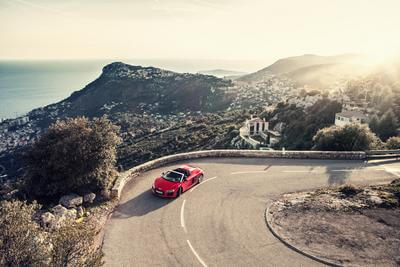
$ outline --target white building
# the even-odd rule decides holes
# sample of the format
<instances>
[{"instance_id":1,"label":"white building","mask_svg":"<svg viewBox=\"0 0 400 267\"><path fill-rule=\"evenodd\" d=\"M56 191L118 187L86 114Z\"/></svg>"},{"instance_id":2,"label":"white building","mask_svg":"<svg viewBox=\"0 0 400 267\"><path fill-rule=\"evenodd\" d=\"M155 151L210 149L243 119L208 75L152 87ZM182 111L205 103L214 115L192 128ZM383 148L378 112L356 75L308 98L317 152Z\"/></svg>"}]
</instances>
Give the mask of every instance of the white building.
<instances>
[{"instance_id":1,"label":"white building","mask_svg":"<svg viewBox=\"0 0 400 267\"><path fill-rule=\"evenodd\" d=\"M255 118L251 117L251 119L245 121L244 134L249 136L260 135L263 133L268 131L269 123L264 120L257 117Z\"/></svg>"},{"instance_id":2,"label":"white building","mask_svg":"<svg viewBox=\"0 0 400 267\"><path fill-rule=\"evenodd\" d=\"M363 123L367 123L367 116L362 113L358 111L352 111L346 110L339 113L337 113L335 117L335 125L338 126L342 126L353 123L358 123L362 124Z\"/></svg>"}]
</instances>

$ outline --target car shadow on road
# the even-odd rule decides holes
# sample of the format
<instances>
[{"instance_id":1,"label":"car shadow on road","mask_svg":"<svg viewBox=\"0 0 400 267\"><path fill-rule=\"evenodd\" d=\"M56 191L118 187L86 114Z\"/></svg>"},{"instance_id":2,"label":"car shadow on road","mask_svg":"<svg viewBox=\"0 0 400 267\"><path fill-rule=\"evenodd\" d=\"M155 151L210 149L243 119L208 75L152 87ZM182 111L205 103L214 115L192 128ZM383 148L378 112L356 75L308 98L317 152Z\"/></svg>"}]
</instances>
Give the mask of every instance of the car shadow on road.
<instances>
[{"instance_id":1,"label":"car shadow on road","mask_svg":"<svg viewBox=\"0 0 400 267\"><path fill-rule=\"evenodd\" d=\"M360 167L354 168L349 168L340 170L339 171L337 167L328 166L326 169L326 172L328 176L328 184L333 186L338 185L342 185L346 183L347 182L350 175L351 171L356 169L360 169ZM346 170L348 171L343 171Z\"/></svg>"},{"instance_id":2,"label":"car shadow on road","mask_svg":"<svg viewBox=\"0 0 400 267\"><path fill-rule=\"evenodd\" d=\"M137 196L131 199L124 203L119 205L113 214L113 218L128 218L138 216L142 216L161 208L175 200L173 199L164 199L153 195L150 189L143 192Z\"/></svg>"}]
</instances>

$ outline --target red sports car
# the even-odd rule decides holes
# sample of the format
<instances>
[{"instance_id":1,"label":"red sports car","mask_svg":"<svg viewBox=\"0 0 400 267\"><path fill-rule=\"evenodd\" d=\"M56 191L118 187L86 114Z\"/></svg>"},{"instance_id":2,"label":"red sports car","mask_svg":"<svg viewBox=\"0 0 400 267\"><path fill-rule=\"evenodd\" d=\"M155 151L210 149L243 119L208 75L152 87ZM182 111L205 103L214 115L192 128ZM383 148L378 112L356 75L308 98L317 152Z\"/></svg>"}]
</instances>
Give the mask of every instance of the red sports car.
<instances>
[{"instance_id":1,"label":"red sports car","mask_svg":"<svg viewBox=\"0 0 400 267\"><path fill-rule=\"evenodd\" d=\"M163 173L161 177L156 178L152 186L152 191L155 195L169 198L178 197L184 192L202 181L204 174L203 170L199 168L188 165L184 165L176 169Z\"/></svg>"}]
</instances>

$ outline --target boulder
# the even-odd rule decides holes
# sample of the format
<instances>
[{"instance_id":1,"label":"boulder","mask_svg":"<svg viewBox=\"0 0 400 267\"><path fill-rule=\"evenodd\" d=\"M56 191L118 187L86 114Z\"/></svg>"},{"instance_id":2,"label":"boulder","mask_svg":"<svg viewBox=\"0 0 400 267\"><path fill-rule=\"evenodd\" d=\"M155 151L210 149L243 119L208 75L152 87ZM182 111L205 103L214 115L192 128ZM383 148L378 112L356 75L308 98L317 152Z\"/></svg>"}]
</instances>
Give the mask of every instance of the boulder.
<instances>
[{"instance_id":1,"label":"boulder","mask_svg":"<svg viewBox=\"0 0 400 267\"><path fill-rule=\"evenodd\" d=\"M43 224L44 225L48 227L53 227L56 220L55 216L50 212L46 212L41 215L41 220Z\"/></svg>"},{"instance_id":2,"label":"boulder","mask_svg":"<svg viewBox=\"0 0 400 267\"><path fill-rule=\"evenodd\" d=\"M76 210L77 214L77 218L79 218L83 216L84 215L84 211L82 207L78 207Z\"/></svg>"},{"instance_id":3,"label":"boulder","mask_svg":"<svg viewBox=\"0 0 400 267\"><path fill-rule=\"evenodd\" d=\"M111 192L108 190L102 190L100 193L100 194L102 197L102 198L106 200L110 200L111 198Z\"/></svg>"},{"instance_id":4,"label":"boulder","mask_svg":"<svg viewBox=\"0 0 400 267\"><path fill-rule=\"evenodd\" d=\"M19 192L19 190L15 189L8 193L3 196L4 199L7 200L15 199L17 196Z\"/></svg>"},{"instance_id":5,"label":"boulder","mask_svg":"<svg viewBox=\"0 0 400 267\"><path fill-rule=\"evenodd\" d=\"M49 227L54 228L58 228L69 221L75 220L77 217L77 210L72 208L73 209L68 209L59 204L51 209L51 210L53 214L54 218L49 226ZM51 217L52 216L46 215L46 219ZM44 222L43 217L42 215L42 220L44 224ZM50 214L52 214L50 212L46 212Z\"/></svg>"},{"instance_id":6,"label":"boulder","mask_svg":"<svg viewBox=\"0 0 400 267\"><path fill-rule=\"evenodd\" d=\"M373 203L377 205L381 205L383 202L382 198L381 198L377 196L370 196L369 200Z\"/></svg>"},{"instance_id":7,"label":"boulder","mask_svg":"<svg viewBox=\"0 0 400 267\"><path fill-rule=\"evenodd\" d=\"M60 204L67 208L73 208L78 206L82 204L83 203L83 199L81 196L74 194L69 194L71 195L66 195L60 198L59 203Z\"/></svg>"},{"instance_id":8,"label":"boulder","mask_svg":"<svg viewBox=\"0 0 400 267\"><path fill-rule=\"evenodd\" d=\"M92 193L90 193L85 195L84 194L83 201L85 203L93 203L94 199L96 198L96 194Z\"/></svg>"},{"instance_id":9,"label":"boulder","mask_svg":"<svg viewBox=\"0 0 400 267\"><path fill-rule=\"evenodd\" d=\"M66 218L71 220L75 220L77 217L77 210L75 209L68 209L65 215Z\"/></svg>"},{"instance_id":10,"label":"boulder","mask_svg":"<svg viewBox=\"0 0 400 267\"><path fill-rule=\"evenodd\" d=\"M56 217L65 217L66 214L68 210L64 207L62 205L58 205L54 207L53 206L52 211Z\"/></svg>"}]
</instances>

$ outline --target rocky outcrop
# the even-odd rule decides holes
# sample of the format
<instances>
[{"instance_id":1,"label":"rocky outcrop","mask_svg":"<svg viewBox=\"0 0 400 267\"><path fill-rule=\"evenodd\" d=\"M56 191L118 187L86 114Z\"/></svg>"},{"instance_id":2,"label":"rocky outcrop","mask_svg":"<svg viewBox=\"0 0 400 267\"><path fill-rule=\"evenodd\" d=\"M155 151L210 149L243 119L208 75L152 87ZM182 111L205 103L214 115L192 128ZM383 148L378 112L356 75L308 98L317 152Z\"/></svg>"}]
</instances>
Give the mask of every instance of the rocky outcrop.
<instances>
[{"instance_id":1,"label":"rocky outcrop","mask_svg":"<svg viewBox=\"0 0 400 267\"><path fill-rule=\"evenodd\" d=\"M84 211L82 207L81 206L76 209L77 214L77 218L81 218L84 214Z\"/></svg>"},{"instance_id":2,"label":"rocky outcrop","mask_svg":"<svg viewBox=\"0 0 400 267\"><path fill-rule=\"evenodd\" d=\"M59 204L60 204L67 208L74 208L78 206L82 205L83 201L83 198L80 196L75 194L71 194L69 195L64 196L59 200Z\"/></svg>"},{"instance_id":3,"label":"rocky outcrop","mask_svg":"<svg viewBox=\"0 0 400 267\"><path fill-rule=\"evenodd\" d=\"M84 203L93 203L94 199L95 201L96 195L97 194L91 193L84 195L83 200Z\"/></svg>"},{"instance_id":4,"label":"rocky outcrop","mask_svg":"<svg viewBox=\"0 0 400 267\"><path fill-rule=\"evenodd\" d=\"M61 226L65 223L69 221L75 220L77 217L77 210L72 208L73 209L68 209L59 204L51 209L51 212L47 212L45 213L41 216L42 222L45 225L51 228L57 228Z\"/></svg>"},{"instance_id":5,"label":"rocky outcrop","mask_svg":"<svg viewBox=\"0 0 400 267\"><path fill-rule=\"evenodd\" d=\"M41 215L41 221L44 226L49 227L53 227L55 222L56 222L56 219L54 215L50 212L45 212L45 213Z\"/></svg>"}]
</instances>

